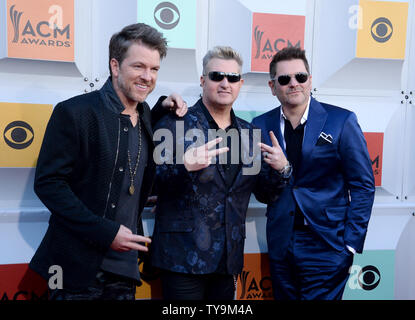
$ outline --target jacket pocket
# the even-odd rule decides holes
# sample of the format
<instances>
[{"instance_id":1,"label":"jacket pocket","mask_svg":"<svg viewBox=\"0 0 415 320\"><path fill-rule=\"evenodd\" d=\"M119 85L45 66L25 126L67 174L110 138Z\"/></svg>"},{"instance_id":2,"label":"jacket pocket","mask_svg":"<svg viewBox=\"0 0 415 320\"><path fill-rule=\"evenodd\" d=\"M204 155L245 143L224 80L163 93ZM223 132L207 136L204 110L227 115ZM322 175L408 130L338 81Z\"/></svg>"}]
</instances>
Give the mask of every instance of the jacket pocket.
<instances>
[{"instance_id":1,"label":"jacket pocket","mask_svg":"<svg viewBox=\"0 0 415 320\"><path fill-rule=\"evenodd\" d=\"M332 158L337 157L337 149L331 144L327 144L323 145L317 145L313 148L312 155L314 157L318 158L322 157L326 158Z\"/></svg>"},{"instance_id":2,"label":"jacket pocket","mask_svg":"<svg viewBox=\"0 0 415 320\"><path fill-rule=\"evenodd\" d=\"M194 221L192 220L160 220L159 227L160 232L192 232L194 229Z\"/></svg>"},{"instance_id":3,"label":"jacket pocket","mask_svg":"<svg viewBox=\"0 0 415 320\"><path fill-rule=\"evenodd\" d=\"M348 208L348 206L338 206L336 207L328 207L324 209L325 212L328 219L331 221L335 222L344 221L345 219Z\"/></svg>"}]
</instances>

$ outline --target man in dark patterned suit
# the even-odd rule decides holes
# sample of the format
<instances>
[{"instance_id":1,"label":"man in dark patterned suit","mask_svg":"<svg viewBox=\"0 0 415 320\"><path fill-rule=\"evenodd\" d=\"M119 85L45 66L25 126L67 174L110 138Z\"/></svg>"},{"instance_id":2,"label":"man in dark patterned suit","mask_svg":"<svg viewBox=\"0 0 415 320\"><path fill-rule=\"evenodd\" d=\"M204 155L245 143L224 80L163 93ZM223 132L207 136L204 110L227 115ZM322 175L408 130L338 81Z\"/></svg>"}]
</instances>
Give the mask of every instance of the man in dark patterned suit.
<instances>
[{"instance_id":1,"label":"man in dark patterned suit","mask_svg":"<svg viewBox=\"0 0 415 320\"><path fill-rule=\"evenodd\" d=\"M157 167L156 184L158 188L158 198L151 254L153 265L162 269L162 287L164 299L187 300L217 299L230 300L234 298L235 276L242 271L245 233L245 219L251 193L265 201L276 198L291 173L290 166L275 137L271 136L272 146L260 144L260 131L247 122L235 116L232 106L238 95L243 82L241 75L242 58L230 47L216 47L207 53L203 60L203 74L200 81L203 92L202 98L191 108L184 118L180 119L174 116L166 116L155 127L155 140L159 136L157 129L163 129L168 132L172 132L175 142L170 149L166 138L155 149L163 149L162 160ZM259 144L266 157L261 162L261 152L249 152L257 148ZM188 137L196 138L196 143L190 146L194 141ZM217 143L221 147L216 149Z\"/></svg>"}]
</instances>

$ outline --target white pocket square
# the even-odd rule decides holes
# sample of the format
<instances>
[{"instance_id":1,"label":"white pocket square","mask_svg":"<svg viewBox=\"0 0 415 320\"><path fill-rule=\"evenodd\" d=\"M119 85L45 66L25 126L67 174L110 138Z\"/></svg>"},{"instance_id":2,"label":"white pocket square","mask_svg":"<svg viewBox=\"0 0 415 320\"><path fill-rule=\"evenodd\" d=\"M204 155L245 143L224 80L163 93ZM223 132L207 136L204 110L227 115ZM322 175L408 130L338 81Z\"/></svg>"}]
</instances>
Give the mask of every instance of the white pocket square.
<instances>
[{"instance_id":1,"label":"white pocket square","mask_svg":"<svg viewBox=\"0 0 415 320\"><path fill-rule=\"evenodd\" d=\"M328 143L332 143L333 142L333 138L331 134L326 134L325 132L321 132L319 136L319 139L318 140L322 139Z\"/></svg>"}]
</instances>

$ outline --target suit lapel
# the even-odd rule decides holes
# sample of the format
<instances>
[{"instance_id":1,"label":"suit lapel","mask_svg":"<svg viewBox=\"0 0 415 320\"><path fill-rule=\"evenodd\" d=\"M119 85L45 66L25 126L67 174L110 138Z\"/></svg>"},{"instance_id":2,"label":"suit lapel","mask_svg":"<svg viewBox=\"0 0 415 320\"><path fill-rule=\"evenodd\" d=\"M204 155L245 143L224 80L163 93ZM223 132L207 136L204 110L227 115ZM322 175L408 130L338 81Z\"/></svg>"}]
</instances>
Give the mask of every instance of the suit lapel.
<instances>
[{"instance_id":1,"label":"suit lapel","mask_svg":"<svg viewBox=\"0 0 415 320\"><path fill-rule=\"evenodd\" d=\"M323 128L327 118L327 113L317 100L311 97L309 112L305 132L302 149L302 163L301 167L302 169L309 159L312 152L315 146L319 136Z\"/></svg>"},{"instance_id":2,"label":"suit lapel","mask_svg":"<svg viewBox=\"0 0 415 320\"><path fill-rule=\"evenodd\" d=\"M207 138L206 140L205 138L205 143L208 142L209 137L208 132L210 128L208 121L205 115L202 110L202 106L200 105L201 101L201 99L200 99L197 106L198 107L196 111L196 116L198 120L199 125L199 129L203 129L202 130ZM219 172L222 179L225 181L225 173L223 169L223 166L219 164L219 159L217 156L217 160L215 164L216 168Z\"/></svg>"}]
</instances>

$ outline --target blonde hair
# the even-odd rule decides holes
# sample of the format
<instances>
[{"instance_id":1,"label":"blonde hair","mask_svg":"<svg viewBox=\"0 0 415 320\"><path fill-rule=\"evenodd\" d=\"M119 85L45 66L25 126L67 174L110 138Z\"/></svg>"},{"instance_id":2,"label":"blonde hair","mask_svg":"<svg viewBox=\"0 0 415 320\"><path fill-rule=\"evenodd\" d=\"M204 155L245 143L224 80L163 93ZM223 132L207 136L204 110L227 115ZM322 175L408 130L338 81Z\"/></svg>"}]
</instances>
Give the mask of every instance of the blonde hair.
<instances>
[{"instance_id":1,"label":"blonde hair","mask_svg":"<svg viewBox=\"0 0 415 320\"><path fill-rule=\"evenodd\" d=\"M228 60L235 60L238 64L241 72L241 70L243 62L241 55L232 48L228 46L215 46L215 47L208 51L204 57L203 60L203 75L206 75L206 71L207 65L210 61L211 60L215 58L219 59Z\"/></svg>"}]
</instances>

